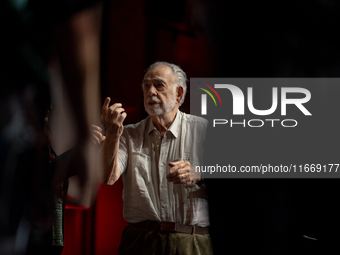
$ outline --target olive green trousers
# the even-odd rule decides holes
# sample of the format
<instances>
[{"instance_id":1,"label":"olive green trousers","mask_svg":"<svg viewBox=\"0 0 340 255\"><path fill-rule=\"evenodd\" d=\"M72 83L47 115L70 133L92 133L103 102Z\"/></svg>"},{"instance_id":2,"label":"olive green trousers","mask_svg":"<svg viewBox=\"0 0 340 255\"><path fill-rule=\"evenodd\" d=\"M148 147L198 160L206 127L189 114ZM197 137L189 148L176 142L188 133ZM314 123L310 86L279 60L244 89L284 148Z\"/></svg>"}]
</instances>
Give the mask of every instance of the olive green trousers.
<instances>
[{"instance_id":1,"label":"olive green trousers","mask_svg":"<svg viewBox=\"0 0 340 255\"><path fill-rule=\"evenodd\" d=\"M143 229L131 226L128 226L123 230L121 242L119 248L119 254L123 255L127 254L132 255L181 255L209 255L213 254L211 239L209 234L200 235L198 234L190 234L174 232L170 232L151 230Z\"/></svg>"}]
</instances>

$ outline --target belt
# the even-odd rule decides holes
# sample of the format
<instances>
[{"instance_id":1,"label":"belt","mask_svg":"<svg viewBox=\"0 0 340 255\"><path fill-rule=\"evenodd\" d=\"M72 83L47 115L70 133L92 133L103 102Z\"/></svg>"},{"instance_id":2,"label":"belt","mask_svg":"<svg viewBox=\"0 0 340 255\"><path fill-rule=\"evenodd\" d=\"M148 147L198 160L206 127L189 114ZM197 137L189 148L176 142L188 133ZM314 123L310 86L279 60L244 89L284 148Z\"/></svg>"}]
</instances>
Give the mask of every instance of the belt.
<instances>
[{"instance_id":1,"label":"belt","mask_svg":"<svg viewBox=\"0 0 340 255\"><path fill-rule=\"evenodd\" d=\"M157 230L171 232L178 232L190 234L199 234L201 235L209 233L209 227L203 227L188 225L178 224L180 223L168 222L148 221L141 221L143 222L135 223L129 223L129 226L133 226L133 227L151 230Z\"/></svg>"}]
</instances>

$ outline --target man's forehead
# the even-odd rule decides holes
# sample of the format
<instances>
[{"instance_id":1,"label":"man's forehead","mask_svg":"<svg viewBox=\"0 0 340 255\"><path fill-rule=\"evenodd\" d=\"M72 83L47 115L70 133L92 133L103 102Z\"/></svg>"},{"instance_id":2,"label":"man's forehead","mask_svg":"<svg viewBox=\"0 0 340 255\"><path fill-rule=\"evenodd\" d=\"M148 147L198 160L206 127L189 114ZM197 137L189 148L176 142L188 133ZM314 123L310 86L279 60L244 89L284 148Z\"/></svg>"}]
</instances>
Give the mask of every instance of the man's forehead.
<instances>
[{"instance_id":1,"label":"man's forehead","mask_svg":"<svg viewBox=\"0 0 340 255\"><path fill-rule=\"evenodd\" d=\"M142 83L149 82L164 82L164 79L163 79L159 77L145 77L142 82Z\"/></svg>"},{"instance_id":2,"label":"man's forehead","mask_svg":"<svg viewBox=\"0 0 340 255\"><path fill-rule=\"evenodd\" d=\"M163 65L161 66L156 66L149 70L147 72L144 76L143 83L144 81L159 80L172 79L173 77L173 73L171 68L167 66Z\"/></svg>"}]
</instances>

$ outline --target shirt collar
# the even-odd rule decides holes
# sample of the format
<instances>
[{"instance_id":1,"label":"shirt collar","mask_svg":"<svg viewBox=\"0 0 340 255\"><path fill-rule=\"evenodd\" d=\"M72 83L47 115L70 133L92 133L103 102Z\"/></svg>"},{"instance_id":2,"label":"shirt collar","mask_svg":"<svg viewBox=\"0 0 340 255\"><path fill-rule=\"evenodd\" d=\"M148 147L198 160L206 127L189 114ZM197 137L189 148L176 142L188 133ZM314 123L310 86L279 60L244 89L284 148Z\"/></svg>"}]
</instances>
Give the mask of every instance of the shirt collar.
<instances>
[{"instance_id":1,"label":"shirt collar","mask_svg":"<svg viewBox=\"0 0 340 255\"><path fill-rule=\"evenodd\" d=\"M148 133L149 134L154 130L157 128L155 127L153 122L151 118L149 117L147 118L149 118Z\"/></svg>"},{"instance_id":2,"label":"shirt collar","mask_svg":"<svg viewBox=\"0 0 340 255\"><path fill-rule=\"evenodd\" d=\"M181 117L181 113L178 109L175 119L167 131L171 132L175 138L177 138L180 130ZM153 130L157 130L151 118L149 116L149 121L148 134L150 134Z\"/></svg>"}]
</instances>

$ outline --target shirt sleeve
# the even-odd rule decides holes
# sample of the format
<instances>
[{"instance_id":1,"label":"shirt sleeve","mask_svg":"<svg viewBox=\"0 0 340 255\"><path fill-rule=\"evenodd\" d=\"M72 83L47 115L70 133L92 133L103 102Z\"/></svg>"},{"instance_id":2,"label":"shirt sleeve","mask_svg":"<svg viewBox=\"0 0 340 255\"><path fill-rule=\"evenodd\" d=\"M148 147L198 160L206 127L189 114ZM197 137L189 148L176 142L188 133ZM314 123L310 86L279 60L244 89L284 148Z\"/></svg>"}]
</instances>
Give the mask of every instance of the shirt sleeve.
<instances>
[{"instance_id":1,"label":"shirt sleeve","mask_svg":"<svg viewBox=\"0 0 340 255\"><path fill-rule=\"evenodd\" d=\"M128 150L127 139L125 135L125 132L123 132L123 134L120 138L119 148L118 153L118 166L122 174L126 171L128 159Z\"/></svg>"}]
</instances>

